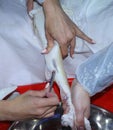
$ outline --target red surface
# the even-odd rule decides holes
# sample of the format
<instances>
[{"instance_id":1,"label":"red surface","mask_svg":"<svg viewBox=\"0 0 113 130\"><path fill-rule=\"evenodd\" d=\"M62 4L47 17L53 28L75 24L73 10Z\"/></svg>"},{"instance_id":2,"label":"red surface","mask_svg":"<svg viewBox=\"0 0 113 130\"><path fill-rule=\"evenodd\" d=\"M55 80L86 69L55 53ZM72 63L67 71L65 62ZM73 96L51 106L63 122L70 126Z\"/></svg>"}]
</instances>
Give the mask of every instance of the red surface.
<instances>
[{"instance_id":1,"label":"red surface","mask_svg":"<svg viewBox=\"0 0 113 130\"><path fill-rule=\"evenodd\" d=\"M96 94L93 98L92 96L92 104L94 104L103 108L113 113L113 85L111 85L111 86L100 93Z\"/></svg>"},{"instance_id":2,"label":"red surface","mask_svg":"<svg viewBox=\"0 0 113 130\"><path fill-rule=\"evenodd\" d=\"M113 86L112 84L109 88L98 94L97 94L93 97L91 99L92 104L94 104L103 108L109 111L113 112ZM17 91L21 94L29 90L40 90L44 89L46 83L42 83L38 84L34 84L21 86L18 86ZM9 126L11 125L11 122L0 122L0 130L8 130ZM54 83L54 89L57 94L59 97L60 99L60 93L58 87L56 83ZM68 79L70 86L72 82L72 79Z\"/></svg>"}]
</instances>

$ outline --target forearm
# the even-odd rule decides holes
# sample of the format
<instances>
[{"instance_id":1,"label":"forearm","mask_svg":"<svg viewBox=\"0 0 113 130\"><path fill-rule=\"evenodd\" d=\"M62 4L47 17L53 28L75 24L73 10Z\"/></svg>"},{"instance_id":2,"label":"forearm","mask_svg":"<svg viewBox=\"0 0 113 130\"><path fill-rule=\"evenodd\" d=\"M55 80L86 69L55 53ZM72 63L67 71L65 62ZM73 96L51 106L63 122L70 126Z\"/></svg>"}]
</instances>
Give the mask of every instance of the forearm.
<instances>
[{"instance_id":1,"label":"forearm","mask_svg":"<svg viewBox=\"0 0 113 130\"><path fill-rule=\"evenodd\" d=\"M9 112L10 108L9 106L9 102L4 100L0 100L0 121L10 120Z\"/></svg>"}]
</instances>

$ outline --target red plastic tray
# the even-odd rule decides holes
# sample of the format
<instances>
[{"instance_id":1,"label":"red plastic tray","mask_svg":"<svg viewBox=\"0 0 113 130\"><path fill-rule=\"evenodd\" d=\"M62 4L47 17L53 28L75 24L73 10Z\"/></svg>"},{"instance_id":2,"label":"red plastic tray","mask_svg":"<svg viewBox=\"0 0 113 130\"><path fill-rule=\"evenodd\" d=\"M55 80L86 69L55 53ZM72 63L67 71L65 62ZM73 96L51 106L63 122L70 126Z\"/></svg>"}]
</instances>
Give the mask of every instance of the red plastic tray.
<instances>
[{"instance_id":1,"label":"red plastic tray","mask_svg":"<svg viewBox=\"0 0 113 130\"><path fill-rule=\"evenodd\" d=\"M111 86L100 93L97 94L91 98L91 103L95 105L99 106L111 112L113 112L113 85L111 85ZM28 85L18 86L17 90L15 91L17 91L21 94L29 90L40 90L44 89L44 88L46 84L46 82L42 83L40 83ZM0 122L0 130L8 130L8 129L12 123L13 122L9 122L5 121L6 122ZM58 87L56 83L54 83L54 89L60 99L60 92ZM68 79L69 84L71 85L73 79Z\"/></svg>"}]
</instances>

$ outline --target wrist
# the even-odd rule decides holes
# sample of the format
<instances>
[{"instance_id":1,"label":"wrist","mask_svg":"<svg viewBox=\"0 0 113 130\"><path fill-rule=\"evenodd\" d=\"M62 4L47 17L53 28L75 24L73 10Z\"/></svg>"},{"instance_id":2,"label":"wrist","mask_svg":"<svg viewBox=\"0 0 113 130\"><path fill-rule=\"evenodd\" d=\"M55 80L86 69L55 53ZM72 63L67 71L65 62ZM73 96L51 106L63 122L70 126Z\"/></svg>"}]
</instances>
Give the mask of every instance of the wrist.
<instances>
[{"instance_id":1,"label":"wrist","mask_svg":"<svg viewBox=\"0 0 113 130\"><path fill-rule=\"evenodd\" d=\"M82 84L77 81L76 82L76 86L78 86L80 91L89 97L90 97L90 95L88 91L84 88Z\"/></svg>"},{"instance_id":2,"label":"wrist","mask_svg":"<svg viewBox=\"0 0 113 130\"><path fill-rule=\"evenodd\" d=\"M9 110L8 112L9 106L9 105L8 101L4 100L1 100L0 103L0 121L3 121L8 120Z\"/></svg>"},{"instance_id":3,"label":"wrist","mask_svg":"<svg viewBox=\"0 0 113 130\"><path fill-rule=\"evenodd\" d=\"M43 4L43 7L45 15L50 15L56 13L54 12L58 12L56 10L62 9L61 8L59 1L60 0L45 0Z\"/></svg>"}]
</instances>

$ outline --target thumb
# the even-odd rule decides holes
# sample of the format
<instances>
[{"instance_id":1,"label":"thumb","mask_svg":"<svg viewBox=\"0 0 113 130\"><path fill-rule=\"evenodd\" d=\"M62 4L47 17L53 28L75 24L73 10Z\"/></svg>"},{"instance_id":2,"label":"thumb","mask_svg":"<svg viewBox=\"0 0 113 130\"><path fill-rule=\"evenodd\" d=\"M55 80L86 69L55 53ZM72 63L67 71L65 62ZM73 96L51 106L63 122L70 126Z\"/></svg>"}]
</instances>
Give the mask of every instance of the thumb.
<instances>
[{"instance_id":1,"label":"thumb","mask_svg":"<svg viewBox=\"0 0 113 130\"><path fill-rule=\"evenodd\" d=\"M50 52L54 45L54 40L52 36L47 32L46 33L47 45L46 49L47 53Z\"/></svg>"},{"instance_id":2,"label":"thumb","mask_svg":"<svg viewBox=\"0 0 113 130\"><path fill-rule=\"evenodd\" d=\"M46 52L50 52L54 45L54 41L48 41L46 49L48 51Z\"/></svg>"},{"instance_id":3,"label":"thumb","mask_svg":"<svg viewBox=\"0 0 113 130\"><path fill-rule=\"evenodd\" d=\"M76 114L76 125L78 129L79 130L81 127L81 130L84 130L84 112L82 111L77 111Z\"/></svg>"}]
</instances>

